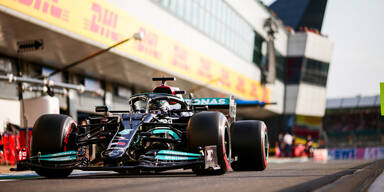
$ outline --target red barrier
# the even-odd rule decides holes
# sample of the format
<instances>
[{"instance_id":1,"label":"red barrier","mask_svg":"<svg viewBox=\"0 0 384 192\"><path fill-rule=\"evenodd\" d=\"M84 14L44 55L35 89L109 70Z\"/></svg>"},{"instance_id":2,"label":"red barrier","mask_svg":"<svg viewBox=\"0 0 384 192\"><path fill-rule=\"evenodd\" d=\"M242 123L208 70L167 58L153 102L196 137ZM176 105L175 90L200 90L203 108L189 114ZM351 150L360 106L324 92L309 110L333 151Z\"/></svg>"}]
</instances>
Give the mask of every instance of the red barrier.
<instances>
[{"instance_id":1,"label":"red barrier","mask_svg":"<svg viewBox=\"0 0 384 192\"><path fill-rule=\"evenodd\" d=\"M5 162L4 163L3 152L4 148L3 143L3 138L0 134L0 164L4 164Z\"/></svg>"},{"instance_id":2,"label":"red barrier","mask_svg":"<svg viewBox=\"0 0 384 192\"><path fill-rule=\"evenodd\" d=\"M15 135L9 134L10 133L5 133L4 135L3 133L3 137L4 149L3 158L5 162L5 164L14 165L15 165L15 152L16 146L15 139Z\"/></svg>"},{"instance_id":3,"label":"red barrier","mask_svg":"<svg viewBox=\"0 0 384 192\"><path fill-rule=\"evenodd\" d=\"M3 146L3 152L0 151L0 164L2 164L15 165L16 157L16 153L20 151L23 151L22 156L24 157L17 157L24 159L26 148L26 129L20 129L18 134L12 134L12 132L5 132L2 137L2 139L0 142L2 142ZM32 130L30 127L29 132L29 142L30 144L32 134ZM30 149L30 145L29 143L28 149Z\"/></svg>"},{"instance_id":4,"label":"red barrier","mask_svg":"<svg viewBox=\"0 0 384 192\"><path fill-rule=\"evenodd\" d=\"M18 137L18 141L19 145L17 149L19 150L17 151L19 151L24 148L27 148L26 143L26 129L20 129ZM32 134L32 128L29 128L29 134L28 132L29 138L29 144L28 149L30 149L30 146Z\"/></svg>"},{"instance_id":5,"label":"red barrier","mask_svg":"<svg viewBox=\"0 0 384 192\"><path fill-rule=\"evenodd\" d=\"M297 157L303 157L308 155L305 153L305 146L301 144L300 144L294 147L294 156Z\"/></svg>"}]
</instances>

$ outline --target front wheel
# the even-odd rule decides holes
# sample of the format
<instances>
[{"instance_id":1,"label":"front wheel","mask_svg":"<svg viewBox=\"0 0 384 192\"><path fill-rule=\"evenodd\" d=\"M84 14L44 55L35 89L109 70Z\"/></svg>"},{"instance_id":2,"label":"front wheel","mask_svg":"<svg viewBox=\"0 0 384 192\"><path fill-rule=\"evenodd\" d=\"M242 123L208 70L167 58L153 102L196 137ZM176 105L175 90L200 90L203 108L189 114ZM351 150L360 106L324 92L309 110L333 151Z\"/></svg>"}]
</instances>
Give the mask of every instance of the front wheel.
<instances>
[{"instance_id":1,"label":"front wheel","mask_svg":"<svg viewBox=\"0 0 384 192\"><path fill-rule=\"evenodd\" d=\"M267 167L268 163L268 156L269 146L267 128L264 122L255 120L248 120L244 121L239 121L232 123L231 127L232 145L232 149L233 155L237 161L233 162L231 166L236 171L242 170L243 171L250 170L254 170L259 171L263 170Z\"/></svg>"},{"instance_id":2,"label":"front wheel","mask_svg":"<svg viewBox=\"0 0 384 192\"><path fill-rule=\"evenodd\" d=\"M208 146L215 145L217 153L217 162L220 168L215 170L211 169L203 169L206 167L197 167L193 168L194 173L201 175L209 174L210 175L224 174L228 170L230 169L229 160L231 156L231 145L229 128L227 119L222 113L210 111L205 111L196 114L191 117L187 131L187 138L189 147L192 151L197 152L203 147Z\"/></svg>"},{"instance_id":3,"label":"front wheel","mask_svg":"<svg viewBox=\"0 0 384 192\"><path fill-rule=\"evenodd\" d=\"M33 129L32 135L31 154L32 156L50 154L68 151L72 150L76 150L76 147L69 137L71 132L76 128L76 124L74 120L69 116L65 115L53 114L47 114L39 117L35 123ZM66 177L71 174L73 169L60 169L38 168L34 168L34 170L38 175L51 178Z\"/></svg>"}]
</instances>

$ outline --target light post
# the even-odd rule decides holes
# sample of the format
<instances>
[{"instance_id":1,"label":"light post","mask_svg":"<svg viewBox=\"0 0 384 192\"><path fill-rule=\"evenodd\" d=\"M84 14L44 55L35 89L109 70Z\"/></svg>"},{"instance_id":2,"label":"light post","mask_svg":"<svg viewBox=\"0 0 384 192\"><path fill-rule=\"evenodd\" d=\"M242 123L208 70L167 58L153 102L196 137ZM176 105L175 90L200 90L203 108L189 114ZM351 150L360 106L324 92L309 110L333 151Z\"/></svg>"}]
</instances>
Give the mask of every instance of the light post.
<instances>
[{"instance_id":1,"label":"light post","mask_svg":"<svg viewBox=\"0 0 384 192\"><path fill-rule=\"evenodd\" d=\"M274 83L274 82L276 78L276 68L275 53L275 49L274 42L275 38L274 34L278 32L278 28L276 23L271 19L273 18L269 18L265 20L264 24L264 28L267 33L268 37L268 49L267 53L268 67L268 73L264 75L266 75L266 82L270 83ZM265 71L262 72L265 73Z\"/></svg>"}]
</instances>

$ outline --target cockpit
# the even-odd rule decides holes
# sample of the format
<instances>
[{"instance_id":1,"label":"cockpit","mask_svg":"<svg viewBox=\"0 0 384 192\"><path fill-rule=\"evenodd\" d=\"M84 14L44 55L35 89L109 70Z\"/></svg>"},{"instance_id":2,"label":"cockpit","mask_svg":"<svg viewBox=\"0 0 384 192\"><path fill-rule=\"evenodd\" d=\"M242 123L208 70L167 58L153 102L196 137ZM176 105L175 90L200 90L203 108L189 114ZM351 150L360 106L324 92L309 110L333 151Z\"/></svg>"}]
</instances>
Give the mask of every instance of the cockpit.
<instances>
[{"instance_id":1,"label":"cockpit","mask_svg":"<svg viewBox=\"0 0 384 192\"><path fill-rule=\"evenodd\" d=\"M177 97L173 96L169 96L168 94L160 95L158 93L154 94L146 94L142 95L134 96L129 100L130 105L133 110L134 113L148 113L163 114L173 112L177 113L178 112L182 112L182 110L186 110L188 109L187 105L184 101Z\"/></svg>"}]
</instances>

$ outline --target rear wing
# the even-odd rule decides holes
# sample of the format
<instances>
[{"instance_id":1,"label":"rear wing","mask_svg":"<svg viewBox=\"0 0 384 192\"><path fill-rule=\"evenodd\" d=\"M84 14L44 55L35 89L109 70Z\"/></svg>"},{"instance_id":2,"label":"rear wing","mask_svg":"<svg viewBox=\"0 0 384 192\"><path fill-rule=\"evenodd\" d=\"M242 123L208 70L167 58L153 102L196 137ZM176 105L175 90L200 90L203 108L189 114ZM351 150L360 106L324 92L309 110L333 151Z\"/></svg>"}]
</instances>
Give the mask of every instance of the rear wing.
<instances>
[{"instance_id":1,"label":"rear wing","mask_svg":"<svg viewBox=\"0 0 384 192\"><path fill-rule=\"evenodd\" d=\"M230 98L196 98L190 99L184 98L185 102L193 108L198 107L203 107L208 106L209 109L228 109L229 111L229 115L234 121L236 118L236 104L235 100L233 96L228 97Z\"/></svg>"}]
</instances>

